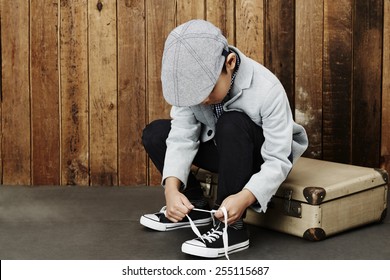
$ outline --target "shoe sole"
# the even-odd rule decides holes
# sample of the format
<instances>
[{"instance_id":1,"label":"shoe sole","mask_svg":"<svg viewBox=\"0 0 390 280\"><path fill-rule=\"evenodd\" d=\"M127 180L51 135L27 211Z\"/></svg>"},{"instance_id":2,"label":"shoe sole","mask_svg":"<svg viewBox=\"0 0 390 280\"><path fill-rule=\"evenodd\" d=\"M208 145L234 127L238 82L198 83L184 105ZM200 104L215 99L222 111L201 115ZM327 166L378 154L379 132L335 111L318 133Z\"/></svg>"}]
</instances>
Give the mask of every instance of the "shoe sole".
<instances>
[{"instance_id":1,"label":"shoe sole","mask_svg":"<svg viewBox=\"0 0 390 280\"><path fill-rule=\"evenodd\" d=\"M158 221L156 221L144 216L143 215L140 219L140 224L141 224L146 227L157 231L169 231L178 229L191 227L190 223L188 222L181 222L165 224ZM208 225L212 222L212 218L208 218L204 219L201 219L192 221L194 222L196 226L204 226Z\"/></svg>"},{"instance_id":2,"label":"shoe sole","mask_svg":"<svg viewBox=\"0 0 390 280\"><path fill-rule=\"evenodd\" d=\"M209 258L217 258L222 257L226 254L224 248L210 248L202 247L191 244L184 242L182 245L182 252L188 254L200 257ZM230 254L245 250L249 247L249 240L245 241L228 247L228 253L230 256Z\"/></svg>"}]
</instances>

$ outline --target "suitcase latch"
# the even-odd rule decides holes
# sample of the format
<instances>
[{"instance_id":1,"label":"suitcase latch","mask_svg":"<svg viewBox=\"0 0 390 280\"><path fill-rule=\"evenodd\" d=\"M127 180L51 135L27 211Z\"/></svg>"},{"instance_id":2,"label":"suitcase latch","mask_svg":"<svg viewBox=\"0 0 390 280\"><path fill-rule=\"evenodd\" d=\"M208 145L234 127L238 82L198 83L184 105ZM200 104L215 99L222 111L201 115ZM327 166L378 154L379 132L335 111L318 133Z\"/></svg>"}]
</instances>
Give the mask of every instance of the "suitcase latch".
<instances>
[{"instance_id":1,"label":"suitcase latch","mask_svg":"<svg viewBox=\"0 0 390 280\"><path fill-rule=\"evenodd\" d=\"M205 182L200 184L203 191L204 196L208 198L210 198L212 194L212 175L210 174L206 174L205 177Z\"/></svg>"},{"instance_id":2,"label":"suitcase latch","mask_svg":"<svg viewBox=\"0 0 390 280\"><path fill-rule=\"evenodd\" d=\"M301 212L301 203L292 199L292 190L285 190L284 193L284 205L283 209L284 213L285 214L289 216L300 218L302 217Z\"/></svg>"}]
</instances>

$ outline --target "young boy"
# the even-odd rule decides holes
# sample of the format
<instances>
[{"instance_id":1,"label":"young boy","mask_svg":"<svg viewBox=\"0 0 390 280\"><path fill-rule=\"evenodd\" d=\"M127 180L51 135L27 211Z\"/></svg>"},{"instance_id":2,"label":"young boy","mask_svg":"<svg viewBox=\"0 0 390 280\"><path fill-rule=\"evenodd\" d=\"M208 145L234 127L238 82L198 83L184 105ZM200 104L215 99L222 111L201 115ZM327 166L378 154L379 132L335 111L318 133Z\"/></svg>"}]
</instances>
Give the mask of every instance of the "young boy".
<instances>
[{"instance_id":1,"label":"young boy","mask_svg":"<svg viewBox=\"0 0 390 280\"><path fill-rule=\"evenodd\" d=\"M158 213L143 215L140 220L141 225L160 231L167 231L191 226L188 217L197 225L207 225L211 223L211 214L194 209L209 210L207 201L204 197L199 183L190 171L191 164L218 174L218 189L215 207L217 223L203 237L187 241L182 246L182 252L203 257L218 257L224 255L225 249L221 236L225 227L224 218L227 213L228 254L249 248L249 240L243 221L247 206L259 212L265 212L269 201L290 171L294 162L300 157L307 147L308 141L304 128L294 122L286 94L279 80L263 66L247 57L236 48L228 45L227 41L218 28L205 20L192 20L175 28L169 35L166 41L162 61L161 79L164 98L171 106L171 120L158 120L151 123L144 129L142 140L147 153L157 168L162 174L162 184L165 189L166 206ZM225 215L221 210L226 210Z\"/></svg>"}]
</instances>

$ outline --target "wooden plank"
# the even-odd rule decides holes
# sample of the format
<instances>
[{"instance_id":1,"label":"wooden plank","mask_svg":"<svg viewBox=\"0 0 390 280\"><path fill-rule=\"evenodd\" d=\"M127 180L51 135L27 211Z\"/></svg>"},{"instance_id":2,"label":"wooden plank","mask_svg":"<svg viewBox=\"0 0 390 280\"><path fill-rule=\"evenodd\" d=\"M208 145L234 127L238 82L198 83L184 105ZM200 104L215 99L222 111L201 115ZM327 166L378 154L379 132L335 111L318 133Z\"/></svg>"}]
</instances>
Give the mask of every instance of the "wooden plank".
<instances>
[{"instance_id":1,"label":"wooden plank","mask_svg":"<svg viewBox=\"0 0 390 280\"><path fill-rule=\"evenodd\" d=\"M381 98L382 56L383 22L383 1L370 0L355 1L354 11L353 36L354 57L353 62L354 67L353 74L352 129L352 164L374 167L378 167L380 162L381 118Z\"/></svg>"},{"instance_id":2,"label":"wooden plank","mask_svg":"<svg viewBox=\"0 0 390 280\"><path fill-rule=\"evenodd\" d=\"M390 0L384 0L384 21L383 28L384 26L383 39L383 62L382 85L382 109L381 150L381 168L385 169L390 175L390 48L389 50L390 42Z\"/></svg>"},{"instance_id":3,"label":"wooden plank","mask_svg":"<svg viewBox=\"0 0 390 280\"><path fill-rule=\"evenodd\" d=\"M351 153L350 149L351 143L351 104L352 72L352 0L333 1L329 0L324 0L324 46L323 71L323 159L336 162L349 163Z\"/></svg>"},{"instance_id":4,"label":"wooden plank","mask_svg":"<svg viewBox=\"0 0 390 280\"><path fill-rule=\"evenodd\" d=\"M1 55L2 59L1 90L1 126L2 138L1 143L2 159L2 183L6 185L30 185L30 159L31 155L30 142L30 102L29 79L29 0L15 2L11 1L1 1Z\"/></svg>"},{"instance_id":5,"label":"wooden plank","mask_svg":"<svg viewBox=\"0 0 390 280\"><path fill-rule=\"evenodd\" d=\"M179 25L188 21L192 19L205 19L205 3L204 1L194 0L177 0L177 25Z\"/></svg>"},{"instance_id":6,"label":"wooden plank","mask_svg":"<svg viewBox=\"0 0 390 280\"><path fill-rule=\"evenodd\" d=\"M295 0L265 0L266 17L265 24L265 66L273 72L279 79L282 83L286 91L293 113L295 108L294 99L294 71L295 65L294 60L295 20L294 16L295 12Z\"/></svg>"},{"instance_id":7,"label":"wooden plank","mask_svg":"<svg viewBox=\"0 0 390 280\"><path fill-rule=\"evenodd\" d=\"M295 120L304 126L307 132L309 139L309 146L304 156L312 158L322 158L322 60L323 38L323 0L314 0L310 1L300 0L296 0L296 35L295 44L296 48L295 53Z\"/></svg>"},{"instance_id":8,"label":"wooden plank","mask_svg":"<svg viewBox=\"0 0 390 280\"><path fill-rule=\"evenodd\" d=\"M236 41L235 40L235 23L236 25L235 18L235 4L234 0L220 1L210 0L206 0L206 20L212 23L216 26L221 29L222 34L227 38L229 44L235 45Z\"/></svg>"},{"instance_id":9,"label":"wooden plank","mask_svg":"<svg viewBox=\"0 0 390 280\"><path fill-rule=\"evenodd\" d=\"M262 64L264 63L264 2L261 0L237 0L236 3L236 45L243 53Z\"/></svg>"},{"instance_id":10,"label":"wooden plank","mask_svg":"<svg viewBox=\"0 0 390 280\"><path fill-rule=\"evenodd\" d=\"M1 69L0 76L1 74L0 81L0 99L2 103L2 80L3 75L2 73L3 69L2 64L2 40L1 36L2 26L2 16L1 18L2 12L3 0L0 0L0 65ZM2 137L0 137L0 184L4 183L3 182L3 162L2 141ZM2 135L2 104L1 102L0 105L0 132Z\"/></svg>"},{"instance_id":11,"label":"wooden plank","mask_svg":"<svg viewBox=\"0 0 390 280\"><path fill-rule=\"evenodd\" d=\"M87 0L76 0L71 2L65 1L61 1L60 15L60 51L61 104L61 135L62 139L61 144L61 183L64 185L89 185L88 128L88 43L86 30L88 25L87 10Z\"/></svg>"},{"instance_id":12,"label":"wooden plank","mask_svg":"<svg viewBox=\"0 0 390 280\"><path fill-rule=\"evenodd\" d=\"M2 73L3 69L2 65L2 39L1 35L2 27L2 16L1 18L2 12L3 0L0 0L0 65L1 69L0 76L0 102L1 100L0 107L0 134L2 135L2 88L2 79L3 75ZM2 141L2 137L0 137L0 186L3 182L3 155L2 148L3 146Z\"/></svg>"},{"instance_id":13,"label":"wooden plank","mask_svg":"<svg viewBox=\"0 0 390 280\"><path fill-rule=\"evenodd\" d=\"M147 105L148 109L147 118L148 123L154 120L164 118L169 118L170 106L163 98L161 84L161 61L166 38L176 25L175 22L176 12L176 5L175 1L165 0L146 0L146 16L147 28L146 32L147 48ZM159 185L161 182L161 175L149 160L149 184L154 185Z\"/></svg>"},{"instance_id":14,"label":"wooden plank","mask_svg":"<svg viewBox=\"0 0 390 280\"><path fill-rule=\"evenodd\" d=\"M236 15L235 17L236 11L236 0L226 0L225 3L225 27L223 33L224 35L227 39L229 44L232 45L236 45Z\"/></svg>"},{"instance_id":15,"label":"wooden plank","mask_svg":"<svg viewBox=\"0 0 390 280\"><path fill-rule=\"evenodd\" d=\"M142 145L141 140L142 131L146 124L146 81L145 77L146 67L146 42L145 12L144 1L132 0L130 1L120 1L117 3L118 15L118 158L118 165L119 185L131 185L146 184L146 177L147 167L146 154Z\"/></svg>"},{"instance_id":16,"label":"wooden plank","mask_svg":"<svg viewBox=\"0 0 390 280\"><path fill-rule=\"evenodd\" d=\"M58 185L60 182L60 143L59 88L58 55L58 1L54 0L49 2L41 0L30 1L30 18L31 70L31 110L32 117L31 121L32 129L32 185Z\"/></svg>"},{"instance_id":17,"label":"wooden plank","mask_svg":"<svg viewBox=\"0 0 390 280\"><path fill-rule=\"evenodd\" d=\"M117 162L118 158L117 145L117 57L116 29L117 27L116 18L116 5L115 1L88 1L89 29L88 28L89 40L89 63L90 119L89 118L90 127L90 185L104 185L108 186L117 185Z\"/></svg>"}]
</instances>

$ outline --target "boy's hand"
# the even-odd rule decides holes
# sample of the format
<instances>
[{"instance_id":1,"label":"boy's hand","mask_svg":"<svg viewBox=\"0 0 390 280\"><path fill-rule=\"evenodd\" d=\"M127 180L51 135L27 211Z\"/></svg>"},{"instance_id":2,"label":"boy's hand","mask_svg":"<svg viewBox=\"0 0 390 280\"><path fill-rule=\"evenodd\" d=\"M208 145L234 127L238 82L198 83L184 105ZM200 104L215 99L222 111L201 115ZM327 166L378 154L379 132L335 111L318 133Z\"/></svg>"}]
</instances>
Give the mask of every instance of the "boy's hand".
<instances>
[{"instance_id":1,"label":"boy's hand","mask_svg":"<svg viewBox=\"0 0 390 280\"><path fill-rule=\"evenodd\" d=\"M240 219L247 207L253 204L256 200L255 196L247 189L243 189L243 190L236 194L228 196L222 203L220 207L224 206L226 208L228 215L228 219L227 221L229 225L235 222ZM215 217L221 221L224 221L223 211L219 210L215 213Z\"/></svg>"},{"instance_id":2,"label":"boy's hand","mask_svg":"<svg viewBox=\"0 0 390 280\"><path fill-rule=\"evenodd\" d=\"M179 187L181 183L177 178L169 177L166 181L165 191L166 207L166 217L173 222L178 222L182 220L194 207L184 194L179 192Z\"/></svg>"}]
</instances>

